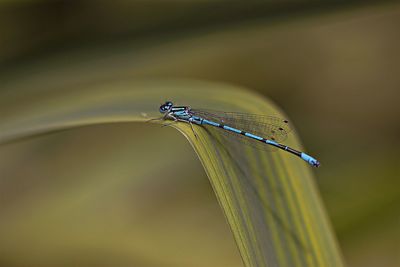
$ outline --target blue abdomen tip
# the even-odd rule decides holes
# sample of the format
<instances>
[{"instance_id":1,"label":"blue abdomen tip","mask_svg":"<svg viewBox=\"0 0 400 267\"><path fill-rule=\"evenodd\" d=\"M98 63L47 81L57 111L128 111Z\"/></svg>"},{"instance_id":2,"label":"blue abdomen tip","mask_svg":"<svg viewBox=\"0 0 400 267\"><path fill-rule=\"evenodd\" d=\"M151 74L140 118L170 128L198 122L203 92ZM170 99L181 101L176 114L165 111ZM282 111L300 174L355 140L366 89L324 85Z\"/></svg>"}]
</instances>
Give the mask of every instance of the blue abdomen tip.
<instances>
[{"instance_id":1,"label":"blue abdomen tip","mask_svg":"<svg viewBox=\"0 0 400 267\"><path fill-rule=\"evenodd\" d=\"M311 165L315 167L318 167L320 165L319 161L314 158L310 156L305 153L301 153L301 158L307 162Z\"/></svg>"}]
</instances>

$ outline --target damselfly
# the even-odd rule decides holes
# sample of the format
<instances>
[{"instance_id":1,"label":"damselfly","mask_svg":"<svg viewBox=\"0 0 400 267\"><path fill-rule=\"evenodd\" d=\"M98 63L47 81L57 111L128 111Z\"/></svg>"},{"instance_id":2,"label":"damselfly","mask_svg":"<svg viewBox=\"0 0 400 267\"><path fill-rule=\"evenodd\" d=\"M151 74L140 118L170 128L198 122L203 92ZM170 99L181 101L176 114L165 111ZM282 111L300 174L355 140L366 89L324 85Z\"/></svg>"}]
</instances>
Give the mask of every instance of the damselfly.
<instances>
[{"instance_id":1,"label":"damselfly","mask_svg":"<svg viewBox=\"0 0 400 267\"><path fill-rule=\"evenodd\" d=\"M287 120L274 117L241 113L212 111L196 109L192 109L187 106L174 106L172 102L168 101L160 106L159 111L164 114L163 119L166 120L172 120L176 122L180 121L181 122L189 123L194 133L193 124L198 125L215 127L242 138L248 143L262 142L265 145L275 147L293 154L301 158L312 166L317 167L320 165L319 161L303 152L298 151L285 145L278 143L286 138L290 130Z\"/></svg>"}]
</instances>

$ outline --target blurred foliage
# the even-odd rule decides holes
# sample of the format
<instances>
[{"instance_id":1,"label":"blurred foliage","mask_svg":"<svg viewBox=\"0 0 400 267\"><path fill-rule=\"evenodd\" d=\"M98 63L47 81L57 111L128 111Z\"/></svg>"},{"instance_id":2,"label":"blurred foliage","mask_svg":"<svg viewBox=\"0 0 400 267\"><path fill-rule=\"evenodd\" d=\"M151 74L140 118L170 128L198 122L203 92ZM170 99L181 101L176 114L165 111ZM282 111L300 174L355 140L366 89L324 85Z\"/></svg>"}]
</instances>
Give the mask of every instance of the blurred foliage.
<instances>
[{"instance_id":1,"label":"blurred foliage","mask_svg":"<svg viewBox=\"0 0 400 267\"><path fill-rule=\"evenodd\" d=\"M234 241L201 167L188 143L173 130L165 128L161 131L154 126L131 124L112 124L80 128L36 137L25 141L1 146L0 154L1 182L0 193L1 199L0 244L1 266L113 266L118 265L141 266L242 266ZM209 244L219 244L217 250ZM150 169L149 162L157 162Z\"/></svg>"},{"instance_id":2,"label":"blurred foliage","mask_svg":"<svg viewBox=\"0 0 400 267\"><path fill-rule=\"evenodd\" d=\"M16 90L37 92L56 91L62 88L79 88L82 84L127 78L181 77L224 81L249 87L270 97L283 108L294 122L307 148L320 158L323 164L317 175L320 188L349 266L399 266L398 250L399 234L398 218L399 194L399 161L396 155L399 148L399 100L400 38L397 31L400 20L400 6L394 1L376 2L370 1L314 2L301 1L294 5L291 1L283 4L253 2L230 5L223 1L132 2L118 1L111 3L104 1L2 1L0 9L0 82L3 95L17 95Z\"/></svg>"}]
</instances>

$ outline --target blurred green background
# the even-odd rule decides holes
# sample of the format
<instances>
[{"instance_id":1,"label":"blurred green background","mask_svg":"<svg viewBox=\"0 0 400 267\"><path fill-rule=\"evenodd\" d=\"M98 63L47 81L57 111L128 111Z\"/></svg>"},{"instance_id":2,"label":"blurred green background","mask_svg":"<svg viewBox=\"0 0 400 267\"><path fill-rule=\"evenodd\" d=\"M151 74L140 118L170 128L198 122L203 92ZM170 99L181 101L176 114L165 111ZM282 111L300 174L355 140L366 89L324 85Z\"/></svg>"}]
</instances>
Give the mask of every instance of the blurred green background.
<instances>
[{"instance_id":1,"label":"blurred green background","mask_svg":"<svg viewBox=\"0 0 400 267\"><path fill-rule=\"evenodd\" d=\"M400 162L397 154L400 147L399 101L400 97L400 4L394 1L298 1L294 2L228 1L24 1L0 1L0 88L1 98L13 93L23 96L24 90L58 90L90 83L130 78L138 79L181 78L220 81L247 87L274 100L294 123L307 150L322 162L322 167L315 171L319 187L348 266L400 266ZM73 265L192 266L241 266L241 261L230 233L200 164L186 140L174 130L146 124L112 124L86 127L54 133L0 146L0 266Z\"/></svg>"}]
</instances>

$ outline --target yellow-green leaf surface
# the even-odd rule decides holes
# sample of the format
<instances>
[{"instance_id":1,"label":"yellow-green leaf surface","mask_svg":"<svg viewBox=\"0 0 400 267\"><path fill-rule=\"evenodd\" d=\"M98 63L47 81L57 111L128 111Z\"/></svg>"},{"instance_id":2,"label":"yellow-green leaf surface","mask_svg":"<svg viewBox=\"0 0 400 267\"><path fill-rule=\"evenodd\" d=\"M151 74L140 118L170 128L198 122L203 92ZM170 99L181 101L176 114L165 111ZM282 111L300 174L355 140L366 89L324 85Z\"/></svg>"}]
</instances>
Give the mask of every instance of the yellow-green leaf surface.
<instances>
[{"instance_id":1,"label":"yellow-green leaf surface","mask_svg":"<svg viewBox=\"0 0 400 267\"><path fill-rule=\"evenodd\" d=\"M283 152L267 152L244 145L224 141L218 132L196 127L197 139L188 125L181 123L172 125L186 136L197 154L206 172L235 239L245 266L342 266L341 257L314 184L311 167L298 158ZM0 142L7 143L41 133L85 125L121 122L145 122L150 119L159 117L158 110L159 104L168 99L177 104L210 109L245 112L257 114L266 114L286 117L279 109L266 99L247 90L224 84L194 81L140 81L125 80L96 84L87 84L54 90L44 88L19 91L2 91L0 99ZM294 132L285 143L295 148L302 149L298 138ZM161 132L150 137L163 138L161 129L156 125L153 130ZM162 158L151 164L161 164ZM131 138L135 138L134 131Z\"/></svg>"}]
</instances>

